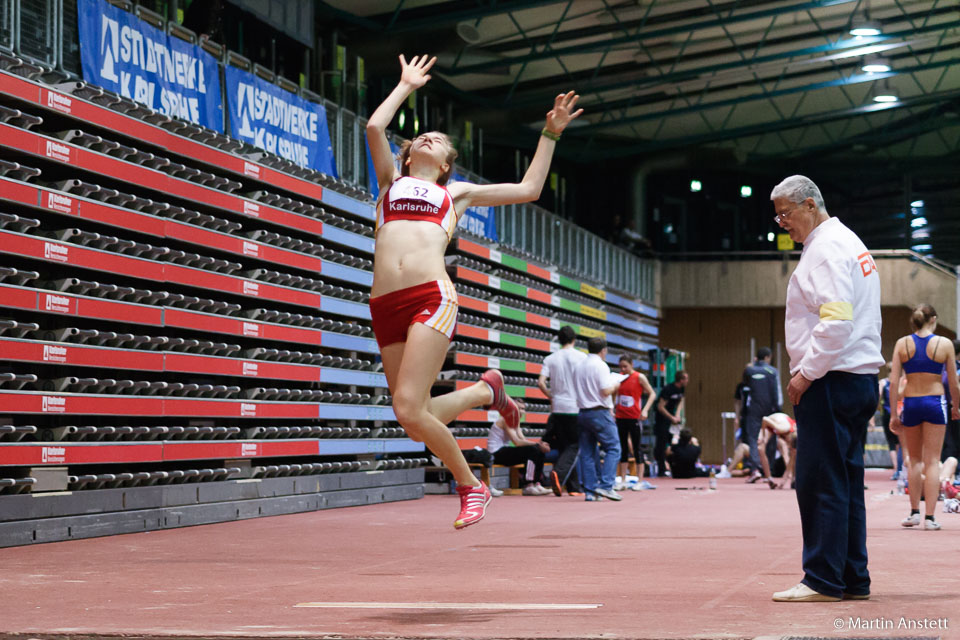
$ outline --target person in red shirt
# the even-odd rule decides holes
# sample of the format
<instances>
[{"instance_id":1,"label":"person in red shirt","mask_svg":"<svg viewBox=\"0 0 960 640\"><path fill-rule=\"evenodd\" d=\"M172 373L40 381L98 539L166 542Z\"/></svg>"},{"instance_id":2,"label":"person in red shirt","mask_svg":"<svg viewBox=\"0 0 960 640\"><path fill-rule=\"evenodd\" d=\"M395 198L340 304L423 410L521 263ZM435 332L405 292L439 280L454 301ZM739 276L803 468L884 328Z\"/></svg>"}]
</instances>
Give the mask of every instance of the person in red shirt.
<instances>
[{"instance_id":1,"label":"person in red shirt","mask_svg":"<svg viewBox=\"0 0 960 640\"><path fill-rule=\"evenodd\" d=\"M634 370L631 357L625 354L620 357L619 364L621 374L626 376L621 383L615 405L615 417L621 444L620 476L623 480L622 485L626 485L629 455L628 443L632 444L632 449L634 456L633 473L639 478L642 472L643 454L640 447L641 431L641 423L647 420L650 409L656 398L655 392L645 375ZM640 408L643 394L647 395L646 403Z\"/></svg>"}]
</instances>

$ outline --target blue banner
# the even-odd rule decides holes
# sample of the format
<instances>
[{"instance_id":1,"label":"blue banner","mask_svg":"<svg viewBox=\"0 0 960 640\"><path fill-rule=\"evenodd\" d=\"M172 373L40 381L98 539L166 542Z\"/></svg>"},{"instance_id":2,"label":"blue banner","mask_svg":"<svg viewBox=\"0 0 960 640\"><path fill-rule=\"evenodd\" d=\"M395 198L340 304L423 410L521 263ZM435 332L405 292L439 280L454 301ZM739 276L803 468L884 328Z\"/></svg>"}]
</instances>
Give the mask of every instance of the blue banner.
<instances>
[{"instance_id":1,"label":"blue banner","mask_svg":"<svg viewBox=\"0 0 960 640\"><path fill-rule=\"evenodd\" d=\"M497 243L498 239L495 211L493 207L487 206L480 207L476 206L467 209L464 213L459 225L471 233L482 236ZM464 176L454 173L450 179L450 183L461 181L467 181Z\"/></svg>"},{"instance_id":2,"label":"blue banner","mask_svg":"<svg viewBox=\"0 0 960 640\"><path fill-rule=\"evenodd\" d=\"M327 125L325 108L320 104L305 100L244 70L228 66L225 69L225 81L232 136L300 165L337 177L333 151Z\"/></svg>"},{"instance_id":3,"label":"blue banner","mask_svg":"<svg viewBox=\"0 0 960 640\"><path fill-rule=\"evenodd\" d=\"M84 80L148 106L161 113L200 125L222 133L224 129L218 65L215 59L201 48L166 33L144 22L132 14L101 0L77 0L81 61Z\"/></svg>"},{"instance_id":4,"label":"blue banner","mask_svg":"<svg viewBox=\"0 0 960 640\"><path fill-rule=\"evenodd\" d=\"M379 198L379 187L371 153L368 142L366 146L366 154L368 182L368 189L371 193L375 201ZM394 156L394 163L399 164L396 158L400 151L400 147L388 138L387 140L390 147L391 152Z\"/></svg>"}]
</instances>

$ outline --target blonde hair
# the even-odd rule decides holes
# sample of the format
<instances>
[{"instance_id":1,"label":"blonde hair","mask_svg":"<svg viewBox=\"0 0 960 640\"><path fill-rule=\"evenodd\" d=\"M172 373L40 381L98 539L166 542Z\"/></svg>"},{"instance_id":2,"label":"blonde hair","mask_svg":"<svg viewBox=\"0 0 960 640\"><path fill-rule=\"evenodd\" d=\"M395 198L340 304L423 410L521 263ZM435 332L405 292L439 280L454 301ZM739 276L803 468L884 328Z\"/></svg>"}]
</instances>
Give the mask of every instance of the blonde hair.
<instances>
[{"instance_id":1,"label":"blonde hair","mask_svg":"<svg viewBox=\"0 0 960 640\"><path fill-rule=\"evenodd\" d=\"M438 133L443 139L448 151L445 161L449 168L439 176L436 183L442 186L446 184L453 172L455 159L458 157L458 152L454 147L450 139L446 134L439 132L430 132L433 133ZM407 163L412 145L413 140L405 140L401 145L398 155L401 176L409 176L409 167Z\"/></svg>"}]
</instances>

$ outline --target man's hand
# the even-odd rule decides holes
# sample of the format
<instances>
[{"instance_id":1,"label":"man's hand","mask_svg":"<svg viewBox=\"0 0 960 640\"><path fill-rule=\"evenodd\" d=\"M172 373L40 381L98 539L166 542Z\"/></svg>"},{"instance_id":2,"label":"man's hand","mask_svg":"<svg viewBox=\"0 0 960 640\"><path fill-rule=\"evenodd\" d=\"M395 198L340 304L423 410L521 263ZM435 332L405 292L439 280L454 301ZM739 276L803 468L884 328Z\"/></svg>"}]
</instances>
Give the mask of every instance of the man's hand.
<instances>
[{"instance_id":1,"label":"man's hand","mask_svg":"<svg viewBox=\"0 0 960 640\"><path fill-rule=\"evenodd\" d=\"M548 453L551 449L550 445L546 442L542 440L541 441L537 443L537 445L543 453Z\"/></svg>"},{"instance_id":2,"label":"man's hand","mask_svg":"<svg viewBox=\"0 0 960 640\"><path fill-rule=\"evenodd\" d=\"M798 405L802 396L808 389L812 383L812 381L808 380L799 372L792 377L788 386L788 397L793 405Z\"/></svg>"},{"instance_id":3,"label":"man's hand","mask_svg":"<svg viewBox=\"0 0 960 640\"><path fill-rule=\"evenodd\" d=\"M671 422L673 425L677 425L681 423L681 421L678 417L674 416L671 416Z\"/></svg>"},{"instance_id":4,"label":"man's hand","mask_svg":"<svg viewBox=\"0 0 960 640\"><path fill-rule=\"evenodd\" d=\"M641 410L640 415L640 420L641 422L645 422L648 418L648 412L645 410Z\"/></svg>"}]
</instances>

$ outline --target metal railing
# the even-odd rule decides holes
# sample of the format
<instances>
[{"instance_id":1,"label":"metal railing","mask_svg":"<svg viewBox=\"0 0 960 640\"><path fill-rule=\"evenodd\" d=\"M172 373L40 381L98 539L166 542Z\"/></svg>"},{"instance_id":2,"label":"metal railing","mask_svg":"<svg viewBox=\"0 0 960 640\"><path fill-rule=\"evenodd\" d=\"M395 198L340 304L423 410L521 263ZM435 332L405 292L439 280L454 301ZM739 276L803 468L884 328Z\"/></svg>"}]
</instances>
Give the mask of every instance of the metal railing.
<instances>
[{"instance_id":1,"label":"metal railing","mask_svg":"<svg viewBox=\"0 0 960 640\"><path fill-rule=\"evenodd\" d=\"M496 208L499 242L527 253L541 263L553 265L579 278L652 303L656 301L658 265L656 260L641 258L538 206L523 204ZM79 78L81 70L76 0L0 0L0 48L48 68L65 78ZM295 90L303 99L322 104L326 110L328 127L335 160L341 179L353 185L367 187L366 119L304 88ZM269 71L214 43L207 41L201 43L204 49L216 58L221 69L228 64L254 71L289 90L297 86L287 80L275 77ZM187 29L127 0L109 0L172 34L197 45L198 37ZM469 171L457 169L468 180L483 183L488 181Z\"/></svg>"},{"instance_id":2,"label":"metal railing","mask_svg":"<svg viewBox=\"0 0 960 640\"><path fill-rule=\"evenodd\" d=\"M519 248L547 263L552 264L585 280L595 282L648 302L656 301L658 264L656 260L641 258L574 224L536 205L522 204L498 207L496 214L500 242Z\"/></svg>"},{"instance_id":3,"label":"metal railing","mask_svg":"<svg viewBox=\"0 0 960 640\"><path fill-rule=\"evenodd\" d=\"M786 261L791 260L799 260L802 251L795 250L791 251L751 251L717 252L710 251L665 253L657 254L657 259L665 261L726 261L782 259ZM923 255L908 249L880 249L870 251L871 256L875 259L892 259L905 258L922 263L935 270L952 277L958 277L958 267L933 257Z\"/></svg>"}]
</instances>

